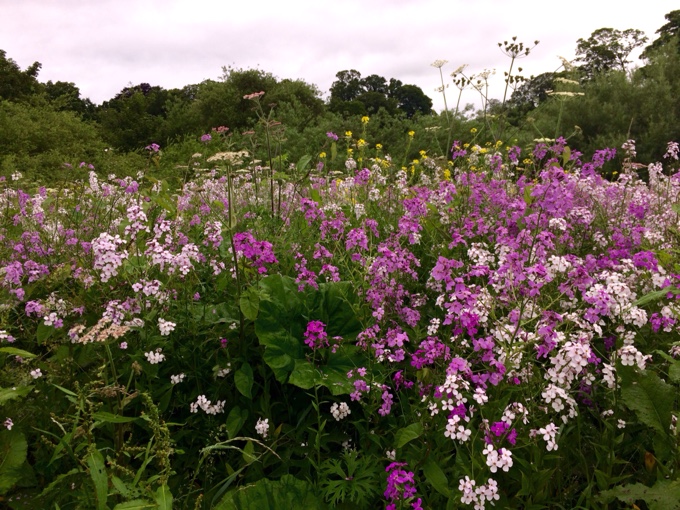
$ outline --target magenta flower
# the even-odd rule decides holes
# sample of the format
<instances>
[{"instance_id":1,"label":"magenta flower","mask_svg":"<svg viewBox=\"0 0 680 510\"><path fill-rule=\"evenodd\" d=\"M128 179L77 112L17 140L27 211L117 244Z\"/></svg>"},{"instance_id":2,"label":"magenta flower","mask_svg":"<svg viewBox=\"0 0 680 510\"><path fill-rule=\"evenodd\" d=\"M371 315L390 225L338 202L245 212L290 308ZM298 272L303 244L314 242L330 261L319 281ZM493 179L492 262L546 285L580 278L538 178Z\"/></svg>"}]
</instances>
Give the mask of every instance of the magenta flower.
<instances>
[{"instance_id":1,"label":"magenta flower","mask_svg":"<svg viewBox=\"0 0 680 510\"><path fill-rule=\"evenodd\" d=\"M212 138L213 137L209 134L203 134L200 139L202 143L203 142L209 142Z\"/></svg>"},{"instance_id":2,"label":"magenta flower","mask_svg":"<svg viewBox=\"0 0 680 510\"><path fill-rule=\"evenodd\" d=\"M329 345L328 335L325 330L326 325L320 321L310 321L307 326L307 328L303 336L305 344L312 349L316 349L330 346Z\"/></svg>"}]
</instances>

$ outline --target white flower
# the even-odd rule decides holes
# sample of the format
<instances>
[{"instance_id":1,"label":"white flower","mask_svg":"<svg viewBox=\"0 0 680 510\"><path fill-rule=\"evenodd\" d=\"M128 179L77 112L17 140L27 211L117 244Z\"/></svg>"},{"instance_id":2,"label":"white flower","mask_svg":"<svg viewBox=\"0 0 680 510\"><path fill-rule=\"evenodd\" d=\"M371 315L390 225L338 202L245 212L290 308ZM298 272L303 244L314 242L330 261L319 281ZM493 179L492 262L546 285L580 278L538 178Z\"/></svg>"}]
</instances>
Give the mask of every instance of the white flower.
<instances>
[{"instance_id":1,"label":"white flower","mask_svg":"<svg viewBox=\"0 0 680 510\"><path fill-rule=\"evenodd\" d=\"M334 403L331 407L331 413L336 420L336 421L340 421L350 414L351 414L351 411L346 403L344 401L338 405L338 403Z\"/></svg>"},{"instance_id":2,"label":"white flower","mask_svg":"<svg viewBox=\"0 0 680 510\"><path fill-rule=\"evenodd\" d=\"M182 373L178 375L172 375L171 378L171 383L174 385L179 383L183 381L185 377L185 375L186 374Z\"/></svg>"},{"instance_id":3,"label":"white flower","mask_svg":"<svg viewBox=\"0 0 680 510\"><path fill-rule=\"evenodd\" d=\"M394 461L396 458L396 450L387 450L385 453L387 458L392 461Z\"/></svg>"},{"instance_id":4,"label":"white flower","mask_svg":"<svg viewBox=\"0 0 680 510\"><path fill-rule=\"evenodd\" d=\"M11 418L7 418L4 422L4 426L9 430L11 430L14 424Z\"/></svg>"},{"instance_id":5,"label":"white flower","mask_svg":"<svg viewBox=\"0 0 680 510\"><path fill-rule=\"evenodd\" d=\"M158 348L155 352L153 351L146 352L145 355L147 359L150 364L156 364L160 363L165 360L165 356L161 353L162 349Z\"/></svg>"},{"instance_id":6,"label":"white flower","mask_svg":"<svg viewBox=\"0 0 680 510\"><path fill-rule=\"evenodd\" d=\"M261 417L256 424L255 428L256 432L264 438L266 438L268 434L269 428L268 419L266 419L262 420Z\"/></svg>"},{"instance_id":7,"label":"white flower","mask_svg":"<svg viewBox=\"0 0 680 510\"><path fill-rule=\"evenodd\" d=\"M43 376L43 375L40 368L30 371L30 374L33 379L37 379Z\"/></svg>"},{"instance_id":8,"label":"white flower","mask_svg":"<svg viewBox=\"0 0 680 510\"><path fill-rule=\"evenodd\" d=\"M177 324L160 318L158 320L158 324L161 336L166 336L170 334L175 329L176 325Z\"/></svg>"}]
</instances>

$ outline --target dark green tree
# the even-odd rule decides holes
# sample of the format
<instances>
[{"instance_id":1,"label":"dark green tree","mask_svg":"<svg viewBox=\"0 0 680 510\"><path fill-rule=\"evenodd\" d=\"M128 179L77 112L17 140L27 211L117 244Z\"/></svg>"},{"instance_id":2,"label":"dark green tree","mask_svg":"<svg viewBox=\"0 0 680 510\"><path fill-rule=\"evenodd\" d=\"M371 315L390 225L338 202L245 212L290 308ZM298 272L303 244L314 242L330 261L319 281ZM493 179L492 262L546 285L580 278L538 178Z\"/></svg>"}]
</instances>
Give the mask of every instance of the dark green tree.
<instances>
[{"instance_id":1,"label":"dark green tree","mask_svg":"<svg viewBox=\"0 0 680 510\"><path fill-rule=\"evenodd\" d=\"M37 79L38 74L42 66L39 62L35 62L25 70L23 72L13 59L7 57L5 50L0 50L0 99L15 101L24 99L29 96L39 92L41 88L40 84Z\"/></svg>"},{"instance_id":2,"label":"dark green tree","mask_svg":"<svg viewBox=\"0 0 680 510\"><path fill-rule=\"evenodd\" d=\"M676 47L680 49L680 39L677 37L680 32L680 10L674 10L664 16L667 21L668 22L654 32L660 36L646 47L639 58L648 59L656 51L674 41L676 45Z\"/></svg>"},{"instance_id":3,"label":"dark green tree","mask_svg":"<svg viewBox=\"0 0 680 510\"><path fill-rule=\"evenodd\" d=\"M431 113L433 104L431 100L418 86L406 84L408 85L403 85L396 91L395 96L398 102L398 109L402 111L409 118L410 118L419 113L420 114L426 115Z\"/></svg>"},{"instance_id":4,"label":"dark green tree","mask_svg":"<svg viewBox=\"0 0 680 510\"><path fill-rule=\"evenodd\" d=\"M627 29L623 31L610 28L601 28L594 31L588 39L577 39L576 61L583 63L580 67L588 79L598 74L614 70L625 71L629 56L635 49L641 46L646 42L647 38L642 31L635 29Z\"/></svg>"}]
</instances>

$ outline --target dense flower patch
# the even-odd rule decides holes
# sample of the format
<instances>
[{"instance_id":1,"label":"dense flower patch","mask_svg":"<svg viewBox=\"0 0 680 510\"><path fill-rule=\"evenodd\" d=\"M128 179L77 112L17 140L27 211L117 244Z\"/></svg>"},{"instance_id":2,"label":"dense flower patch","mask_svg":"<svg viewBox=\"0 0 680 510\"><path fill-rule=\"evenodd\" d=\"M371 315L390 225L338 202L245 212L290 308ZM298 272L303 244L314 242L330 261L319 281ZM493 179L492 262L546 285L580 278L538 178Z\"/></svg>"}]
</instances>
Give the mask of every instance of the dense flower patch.
<instances>
[{"instance_id":1,"label":"dense flower patch","mask_svg":"<svg viewBox=\"0 0 680 510\"><path fill-rule=\"evenodd\" d=\"M0 468L0 487L14 503L21 499L47 504L89 501L95 508L137 500L161 506L174 496L176 508L226 507L249 492L229 492L234 485L277 494L300 494L309 504L368 508L381 501L389 508L439 508L460 504L483 508L560 504L589 507L614 500L625 483L636 499L654 500L678 490L677 386L680 382L678 231L680 175L650 164L648 182L636 177L632 141L624 146L627 159L613 182L597 172L616 152L605 149L586 162L560 140L523 152L519 147L475 146L454 142L452 163L427 157L399 169L386 157L347 159L341 174L332 175L321 165L304 180L275 178L254 165L218 167L174 193L148 177L100 180L92 171L89 180L60 190L5 188L1 197L0 260L3 300L0 329L2 446L11 454L10 469ZM670 144L667 165L677 160L677 145ZM57 492L51 482L71 485L70 493Z\"/></svg>"}]
</instances>

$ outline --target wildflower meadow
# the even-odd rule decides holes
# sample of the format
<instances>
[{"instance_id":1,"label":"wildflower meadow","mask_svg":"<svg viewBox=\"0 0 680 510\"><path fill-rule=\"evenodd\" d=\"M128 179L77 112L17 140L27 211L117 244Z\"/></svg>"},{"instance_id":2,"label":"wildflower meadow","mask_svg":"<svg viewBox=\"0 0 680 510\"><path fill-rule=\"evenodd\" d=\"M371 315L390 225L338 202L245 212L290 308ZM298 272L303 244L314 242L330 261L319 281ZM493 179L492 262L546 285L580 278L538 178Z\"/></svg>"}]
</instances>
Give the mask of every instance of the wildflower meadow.
<instances>
[{"instance_id":1,"label":"wildflower meadow","mask_svg":"<svg viewBox=\"0 0 680 510\"><path fill-rule=\"evenodd\" d=\"M391 509L680 509L680 432L678 428L680 369L680 147L674 140L657 147L658 161L639 161L636 139L582 153L577 135L561 137L563 113L586 93L557 90L539 137L518 135L504 106L471 121L454 109L438 116L391 119L384 112L324 118L309 131L280 121L295 119L294 108L269 106L267 92L254 89L241 97L255 123L238 133L223 124L165 145L157 140L125 156L107 148L94 159L63 161L55 172L35 171L63 153L47 151L25 177L16 158L3 159L0 191L0 507L13 509L186 510ZM532 49L513 40L502 48L514 62ZM455 85L487 89L460 68L453 73ZM0 102L22 122L22 103ZM435 62L445 94L442 59ZM564 78L562 88L579 86Z\"/></svg>"}]
</instances>

